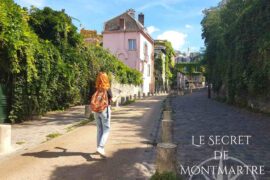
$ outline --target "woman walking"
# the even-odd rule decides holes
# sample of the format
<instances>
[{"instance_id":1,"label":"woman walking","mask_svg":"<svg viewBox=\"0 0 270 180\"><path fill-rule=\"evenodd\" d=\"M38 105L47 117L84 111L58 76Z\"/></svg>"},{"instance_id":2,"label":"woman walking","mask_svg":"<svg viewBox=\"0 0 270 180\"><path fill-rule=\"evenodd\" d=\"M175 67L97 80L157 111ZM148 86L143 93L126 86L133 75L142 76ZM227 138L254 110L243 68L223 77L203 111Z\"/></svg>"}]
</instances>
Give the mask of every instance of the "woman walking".
<instances>
[{"instance_id":1,"label":"woman walking","mask_svg":"<svg viewBox=\"0 0 270 180\"><path fill-rule=\"evenodd\" d=\"M96 90L91 99L91 108L94 113L94 117L96 122L97 128L97 153L98 153L103 157L105 157L105 148L104 148L107 141L109 135L110 127L111 111L110 106L112 98L112 92L111 92L109 79L106 73L104 72L100 72L97 77L95 87L96 85Z\"/></svg>"}]
</instances>

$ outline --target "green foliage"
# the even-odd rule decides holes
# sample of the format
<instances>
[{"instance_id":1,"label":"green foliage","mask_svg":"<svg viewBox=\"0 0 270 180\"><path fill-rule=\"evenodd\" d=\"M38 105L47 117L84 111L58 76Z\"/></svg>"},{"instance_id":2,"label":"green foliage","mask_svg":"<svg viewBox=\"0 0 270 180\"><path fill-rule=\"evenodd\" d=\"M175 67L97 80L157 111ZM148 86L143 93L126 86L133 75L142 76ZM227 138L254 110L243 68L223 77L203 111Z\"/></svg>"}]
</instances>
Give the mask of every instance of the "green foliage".
<instances>
[{"instance_id":1,"label":"green foliage","mask_svg":"<svg viewBox=\"0 0 270 180\"><path fill-rule=\"evenodd\" d=\"M21 145L27 143L23 141L19 141L17 142L16 143L16 144Z\"/></svg>"},{"instance_id":2,"label":"green foliage","mask_svg":"<svg viewBox=\"0 0 270 180\"><path fill-rule=\"evenodd\" d=\"M117 81L124 84L129 84L140 85L142 82L142 74L138 71L130 68L122 62L118 60L115 56L111 54L106 50L99 46L90 45L89 48L88 46L90 52L93 52L90 55L93 62L92 63L91 71L94 73L94 77L96 77L97 73L101 70L105 71L106 72L111 73L115 76Z\"/></svg>"},{"instance_id":3,"label":"green foliage","mask_svg":"<svg viewBox=\"0 0 270 180\"><path fill-rule=\"evenodd\" d=\"M139 85L142 81L142 75L137 71L129 68L101 47L85 47L82 42L80 36L72 22L70 17L63 11L55 11L47 7L42 10L33 7L29 12L21 8L11 0L4 0L0 2L0 83L8 86L9 112L9 118L11 122L19 121L30 118L34 115L39 115L48 112L46 111L63 109L73 105L87 103L89 100L89 90L91 85L93 85L97 74L101 69L105 69L109 73L113 73L121 83Z\"/></svg>"},{"instance_id":4,"label":"green foliage","mask_svg":"<svg viewBox=\"0 0 270 180\"><path fill-rule=\"evenodd\" d=\"M47 140L48 141L52 139L56 138L62 135L63 134L57 133L53 133L49 134L46 136Z\"/></svg>"},{"instance_id":5,"label":"green foliage","mask_svg":"<svg viewBox=\"0 0 270 180\"><path fill-rule=\"evenodd\" d=\"M165 84L163 77L163 72L165 75L164 68L165 70L164 66L165 68L165 62L163 58L161 53L157 54L155 54L154 72L155 82L155 88L158 90L160 90L160 88L164 88L164 84Z\"/></svg>"},{"instance_id":6,"label":"green foliage","mask_svg":"<svg viewBox=\"0 0 270 180\"><path fill-rule=\"evenodd\" d=\"M180 72L186 75L189 75L200 74L204 73L205 69L203 65L202 66L201 62L182 62L184 63L180 63L176 64L175 69L178 72Z\"/></svg>"},{"instance_id":7,"label":"green foliage","mask_svg":"<svg viewBox=\"0 0 270 180\"><path fill-rule=\"evenodd\" d=\"M162 54L157 54L155 58L155 62L154 67L155 65L155 69L154 73L157 74L162 74L163 63L162 58Z\"/></svg>"},{"instance_id":8,"label":"green foliage","mask_svg":"<svg viewBox=\"0 0 270 180\"><path fill-rule=\"evenodd\" d=\"M171 172L166 172L162 173L156 172L151 178L151 180L180 180L183 178L178 177L175 173Z\"/></svg>"},{"instance_id":9,"label":"green foliage","mask_svg":"<svg viewBox=\"0 0 270 180\"><path fill-rule=\"evenodd\" d=\"M170 80L172 80L172 73L174 66L174 61L172 60L174 57L174 50L171 44L171 42L167 41L165 43L166 51L166 55L165 59L166 59L165 63L165 67L166 77Z\"/></svg>"},{"instance_id":10,"label":"green foliage","mask_svg":"<svg viewBox=\"0 0 270 180\"><path fill-rule=\"evenodd\" d=\"M88 124L93 121L94 121L94 117L93 113L91 113L88 119L81 120L81 121L77 123L66 128L66 131L69 132L75 129L76 128L87 125Z\"/></svg>"},{"instance_id":11,"label":"green foliage","mask_svg":"<svg viewBox=\"0 0 270 180\"><path fill-rule=\"evenodd\" d=\"M159 41L155 42L156 44L157 45L161 45L165 47L165 52L166 50L165 57L165 76L166 80L164 81L168 81L170 86L174 80L173 77L174 66L175 66L173 59L175 54L174 50L171 44L171 42L164 40L166 41ZM164 71L163 68L163 63L161 55L157 55L155 61L155 72L156 84L161 84L158 86L160 86L165 82L161 82L161 78L159 77L162 73ZM168 88L167 86L166 89Z\"/></svg>"},{"instance_id":12,"label":"green foliage","mask_svg":"<svg viewBox=\"0 0 270 180\"><path fill-rule=\"evenodd\" d=\"M135 100L129 100L124 103L122 104L125 105L129 105L137 101Z\"/></svg>"},{"instance_id":13,"label":"green foliage","mask_svg":"<svg viewBox=\"0 0 270 180\"><path fill-rule=\"evenodd\" d=\"M247 105L249 99L263 97L269 100L270 96L270 37L269 33L270 25L270 3L266 0L249 0L243 1L235 0L231 0L226 3L221 3L218 7L205 11L205 16L202 22L203 30L203 36L205 40L206 50L205 55L205 59L207 63L207 73L208 81L213 83L214 90L220 94L224 95L228 102L235 103L243 105Z\"/></svg>"},{"instance_id":14,"label":"green foliage","mask_svg":"<svg viewBox=\"0 0 270 180\"><path fill-rule=\"evenodd\" d=\"M34 30L39 36L41 38L45 40L50 40L54 45L58 45L66 46L67 44L72 46L74 47L80 43L81 39L80 35L76 32L77 28L72 24L72 18L67 15L64 10L60 11L55 11L48 7L46 7L42 10L38 9L39 8L32 7L30 10L30 18L29 23Z\"/></svg>"},{"instance_id":15,"label":"green foliage","mask_svg":"<svg viewBox=\"0 0 270 180\"><path fill-rule=\"evenodd\" d=\"M189 76L191 80L193 76L199 76L201 82L205 82L205 65L203 64L203 60L198 60L200 61L190 62L186 62L178 63L175 65L174 72L174 76L175 80L177 77L177 73L180 72L186 76ZM203 76L200 76L201 75Z\"/></svg>"}]
</instances>

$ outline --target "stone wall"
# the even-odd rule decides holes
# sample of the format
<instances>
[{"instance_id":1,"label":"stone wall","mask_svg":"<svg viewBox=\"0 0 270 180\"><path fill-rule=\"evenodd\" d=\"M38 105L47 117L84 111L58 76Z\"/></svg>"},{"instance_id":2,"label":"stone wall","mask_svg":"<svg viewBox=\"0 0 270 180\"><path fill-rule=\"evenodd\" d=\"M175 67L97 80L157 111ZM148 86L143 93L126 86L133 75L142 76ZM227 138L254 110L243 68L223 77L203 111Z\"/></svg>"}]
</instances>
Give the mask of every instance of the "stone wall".
<instances>
[{"instance_id":1,"label":"stone wall","mask_svg":"<svg viewBox=\"0 0 270 180\"><path fill-rule=\"evenodd\" d=\"M134 97L134 95L138 96L138 94L140 94L142 95L141 87L132 85L125 84L121 84L118 82L113 78L111 83L111 87L112 93L114 97L120 94L119 98L118 99L118 103L120 104L124 102L128 99L130 99L130 96Z\"/></svg>"},{"instance_id":2,"label":"stone wall","mask_svg":"<svg viewBox=\"0 0 270 180\"><path fill-rule=\"evenodd\" d=\"M262 112L265 113L270 113L270 100L266 98L249 98L248 101L248 107L256 111Z\"/></svg>"},{"instance_id":3,"label":"stone wall","mask_svg":"<svg viewBox=\"0 0 270 180\"><path fill-rule=\"evenodd\" d=\"M269 98L261 97L247 97L247 101L245 105L244 103L244 107L249 108L254 111L259 112L266 113L270 113L270 100ZM218 93L213 91L211 92L212 96L212 98L217 99L224 101L226 101L228 94L226 91L225 85L224 87L223 85ZM236 100L236 104L243 106L243 104L240 104L237 98Z\"/></svg>"},{"instance_id":4,"label":"stone wall","mask_svg":"<svg viewBox=\"0 0 270 180\"><path fill-rule=\"evenodd\" d=\"M113 96L114 97L118 95L119 95L119 97L116 102L113 102L112 105L115 106L122 105L129 100L142 99L143 99L148 96L159 95L166 95L168 94L164 91L159 91L151 94L150 92L146 94L142 92L142 88L138 86L123 84L121 84L114 79L114 77L112 77L111 84L111 88ZM85 108L85 118L86 116L88 119L92 112L91 111L90 105L86 105Z\"/></svg>"}]
</instances>

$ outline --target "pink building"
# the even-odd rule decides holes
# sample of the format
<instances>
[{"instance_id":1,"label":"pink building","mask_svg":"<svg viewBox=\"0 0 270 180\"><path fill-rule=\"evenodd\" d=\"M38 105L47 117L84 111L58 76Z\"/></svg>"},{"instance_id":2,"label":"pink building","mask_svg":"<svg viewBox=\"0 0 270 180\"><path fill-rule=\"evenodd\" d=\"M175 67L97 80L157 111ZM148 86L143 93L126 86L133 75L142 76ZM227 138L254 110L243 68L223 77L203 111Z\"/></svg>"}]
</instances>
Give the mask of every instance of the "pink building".
<instances>
[{"instance_id":1,"label":"pink building","mask_svg":"<svg viewBox=\"0 0 270 180\"><path fill-rule=\"evenodd\" d=\"M108 50L117 57L123 62L130 67L136 69L142 73L143 77L142 92L146 93L150 92L154 92L155 87L154 86L154 41L151 37L146 30L144 26L144 16L141 12L138 16L138 20L135 19L135 12L132 8L124 13L106 22L105 23L103 34L103 47Z\"/></svg>"}]
</instances>

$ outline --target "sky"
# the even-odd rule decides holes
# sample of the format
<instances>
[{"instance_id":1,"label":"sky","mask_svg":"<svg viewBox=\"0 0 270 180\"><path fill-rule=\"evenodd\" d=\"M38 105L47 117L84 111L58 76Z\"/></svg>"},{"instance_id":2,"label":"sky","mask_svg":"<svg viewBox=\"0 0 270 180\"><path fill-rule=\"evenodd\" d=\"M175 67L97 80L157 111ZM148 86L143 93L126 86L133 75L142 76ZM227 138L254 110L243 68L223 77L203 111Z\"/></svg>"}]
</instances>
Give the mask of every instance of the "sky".
<instances>
[{"instance_id":1,"label":"sky","mask_svg":"<svg viewBox=\"0 0 270 180\"><path fill-rule=\"evenodd\" d=\"M142 12L145 16L145 26L153 39L165 39L170 41L175 49L186 53L188 49L191 51L198 51L204 47L204 42L201 37L202 29L200 23L204 16L202 12L203 10L217 5L222 0L74 0L14 0L15 2L23 7L29 7L32 5L41 8L48 6L55 10L60 10L65 9L65 11L69 16L73 17L73 22L79 29L83 28L87 29L96 30L101 33L105 22L110 19L123 13L131 8L135 10L137 15Z\"/></svg>"}]
</instances>

